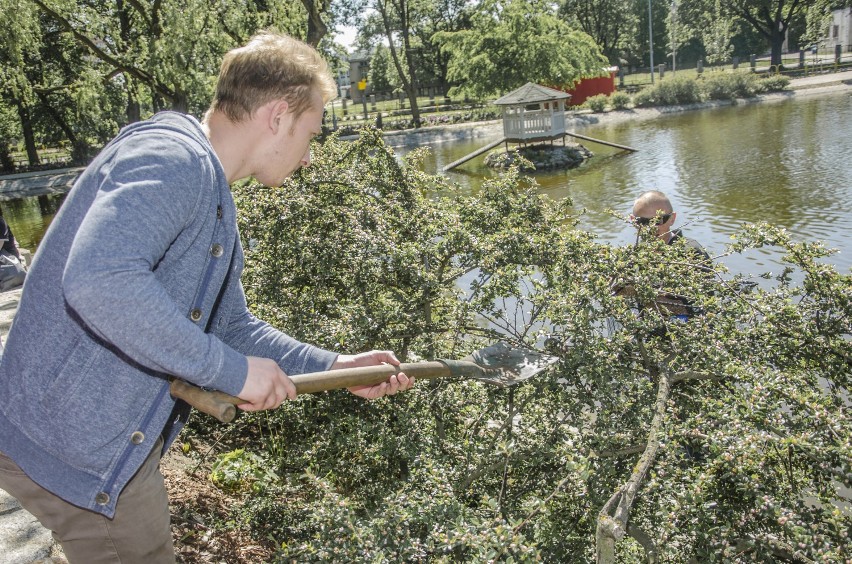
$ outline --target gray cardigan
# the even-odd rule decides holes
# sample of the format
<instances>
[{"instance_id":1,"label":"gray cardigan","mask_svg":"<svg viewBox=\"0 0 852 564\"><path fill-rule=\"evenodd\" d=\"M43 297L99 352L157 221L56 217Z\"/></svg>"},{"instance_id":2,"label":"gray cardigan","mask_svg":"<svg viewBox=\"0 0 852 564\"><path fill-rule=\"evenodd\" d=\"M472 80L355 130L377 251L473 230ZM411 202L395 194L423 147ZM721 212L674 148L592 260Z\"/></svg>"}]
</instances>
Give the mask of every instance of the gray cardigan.
<instances>
[{"instance_id":1,"label":"gray cardigan","mask_svg":"<svg viewBox=\"0 0 852 564\"><path fill-rule=\"evenodd\" d=\"M250 315L240 281L243 259L232 196L223 169L196 119L166 111L147 121L128 126L108 145L79 178L52 223L33 260L0 368L0 446L33 480L71 503L112 517L119 493L144 461L161 432L166 436L166 449L182 427L189 409L168 394L168 374L234 395L240 393L247 375L247 356L273 357L287 374L327 370L336 359L336 354L300 343Z\"/></svg>"}]
</instances>

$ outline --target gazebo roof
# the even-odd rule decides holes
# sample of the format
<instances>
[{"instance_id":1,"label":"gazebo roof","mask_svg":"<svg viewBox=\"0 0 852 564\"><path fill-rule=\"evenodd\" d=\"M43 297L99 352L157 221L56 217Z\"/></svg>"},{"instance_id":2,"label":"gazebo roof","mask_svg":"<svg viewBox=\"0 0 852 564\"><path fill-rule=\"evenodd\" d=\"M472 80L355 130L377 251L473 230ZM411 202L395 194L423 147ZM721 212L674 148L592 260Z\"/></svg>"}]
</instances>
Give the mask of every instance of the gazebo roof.
<instances>
[{"instance_id":1,"label":"gazebo roof","mask_svg":"<svg viewBox=\"0 0 852 564\"><path fill-rule=\"evenodd\" d=\"M501 97L494 101L494 105L519 105L539 102L552 101L571 98L571 94L529 82L523 86Z\"/></svg>"}]
</instances>

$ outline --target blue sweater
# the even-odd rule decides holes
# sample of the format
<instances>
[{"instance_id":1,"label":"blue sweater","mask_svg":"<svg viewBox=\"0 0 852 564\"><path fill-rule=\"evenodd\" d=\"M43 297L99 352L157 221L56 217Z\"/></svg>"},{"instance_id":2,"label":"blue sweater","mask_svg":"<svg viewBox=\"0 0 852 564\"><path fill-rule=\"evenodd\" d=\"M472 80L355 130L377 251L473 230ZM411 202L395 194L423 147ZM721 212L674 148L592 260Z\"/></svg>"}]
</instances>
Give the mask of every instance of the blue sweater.
<instances>
[{"instance_id":1,"label":"blue sweater","mask_svg":"<svg viewBox=\"0 0 852 564\"><path fill-rule=\"evenodd\" d=\"M236 210L224 172L196 119L167 111L152 119L125 127L78 179L47 232L33 260L0 368L0 446L36 483L74 504L112 517L121 491L148 455L160 433L166 434L166 449L185 421L189 406L170 397L168 375L174 375L199 385L237 395L246 381L248 355L275 359L286 374L328 370L337 355L299 342L251 316L240 280L244 256L237 231Z\"/></svg>"}]
</instances>

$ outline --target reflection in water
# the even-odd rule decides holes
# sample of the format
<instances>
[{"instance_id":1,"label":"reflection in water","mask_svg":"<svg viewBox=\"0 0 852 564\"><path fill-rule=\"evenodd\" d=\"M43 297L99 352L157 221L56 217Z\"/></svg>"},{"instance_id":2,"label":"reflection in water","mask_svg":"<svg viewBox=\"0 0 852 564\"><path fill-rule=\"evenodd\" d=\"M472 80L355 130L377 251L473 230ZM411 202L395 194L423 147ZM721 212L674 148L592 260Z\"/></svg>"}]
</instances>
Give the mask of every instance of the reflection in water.
<instances>
[{"instance_id":1,"label":"reflection in water","mask_svg":"<svg viewBox=\"0 0 852 564\"><path fill-rule=\"evenodd\" d=\"M20 248L28 249L34 253L49 225L65 198L66 194L50 194L2 202L3 215L12 230Z\"/></svg>"}]
</instances>

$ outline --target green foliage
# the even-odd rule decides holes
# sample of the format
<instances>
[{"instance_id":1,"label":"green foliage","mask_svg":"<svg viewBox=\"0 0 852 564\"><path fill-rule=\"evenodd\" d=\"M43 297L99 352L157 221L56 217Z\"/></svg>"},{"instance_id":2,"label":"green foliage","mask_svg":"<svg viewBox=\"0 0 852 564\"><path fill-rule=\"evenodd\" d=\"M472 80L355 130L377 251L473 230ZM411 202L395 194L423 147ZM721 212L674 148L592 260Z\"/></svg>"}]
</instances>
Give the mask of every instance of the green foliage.
<instances>
[{"instance_id":1,"label":"green foliage","mask_svg":"<svg viewBox=\"0 0 852 564\"><path fill-rule=\"evenodd\" d=\"M620 91L616 91L610 95L609 102L613 109L617 110L621 110L625 109L629 106L631 102L631 98L629 94Z\"/></svg>"},{"instance_id":2,"label":"green foliage","mask_svg":"<svg viewBox=\"0 0 852 564\"><path fill-rule=\"evenodd\" d=\"M759 83L758 91L769 92L780 92L788 89L790 82L789 77L780 74L776 75L770 75L762 78Z\"/></svg>"},{"instance_id":3,"label":"green foliage","mask_svg":"<svg viewBox=\"0 0 852 564\"><path fill-rule=\"evenodd\" d=\"M768 245L784 251L784 275L755 281L729 275L720 264L706 273L687 246L665 245L643 230L637 246L612 247L574 228L569 209L538 196L530 181L513 170L473 194L462 193L443 178L418 172L419 153L398 161L374 131L367 130L351 145L333 138L314 152L312 165L278 190L246 185L236 191L247 252L246 289L253 310L295 336L349 353L373 347L394 348L401 357L456 358L497 339L549 351L560 359L553 369L506 390L467 380L423 381L404 394L368 403L342 391L305 397L271 412L243 414L239 424L256 437L281 480L244 503L238 514L258 538L273 538L283 561L591 561L608 536L597 525L613 506L623 503L633 536L643 531L662 561L848 560L849 490L852 485L852 424L847 409L852 353L852 280L829 265L831 252L818 244L795 242L787 232L763 224L745 227L727 253L759 252ZM674 319L659 295L686 297L699 312L686 322ZM635 541L617 542L617 558L634 563L644 558Z\"/></svg>"},{"instance_id":4,"label":"green foliage","mask_svg":"<svg viewBox=\"0 0 852 564\"><path fill-rule=\"evenodd\" d=\"M372 91L377 92L391 92L396 90L400 84L400 80L390 57L389 49L383 45L379 45L373 53L370 63L368 79Z\"/></svg>"},{"instance_id":5,"label":"green foliage","mask_svg":"<svg viewBox=\"0 0 852 564\"><path fill-rule=\"evenodd\" d=\"M620 64L625 52L635 51L639 27L638 13L647 8L630 0L560 0L558 15L573 27L580 29L593 38L611 64Z\"/></svg>"},{"instance_id":6,"label":"green foliage","mask_svg":"<svg viewBox=\"0 0 852 564\"><path fill-rule=\"evenodd\" d=\"M19 113L20 128L31 161L36 158L36 144L70 145L76 162L87 162L93 146L100 146L114 136L120 126L146 117L162 109L174 109L200 116L209 104L222 55L261 28L275 28L302 38L307 17L303 3L220 2L214 6L201 0L144 2L82 2L74 0L36 1L0 0L0 12L15 15L14 24L0 28L0 105Z\"/></svg>"},{"instance_id":7,"label":"green foliage","mask_svg":"<svg viewBox=\"0 0 852 564\"><path fill-rule=\"evenodd\" d=\"M752 73L748 72L712 72L705 75L701 83L702 90L707 98L713 100L730 100L738 98L750 98L755 96L761 91L759 83L760 79Z\"/></svg>"},{"instance_id":8,"label":"green foliage","mask_svg":"<svg viewBox=\"0 0 852 564\"><path fill-rule=\"evenodd\" d=\"M447 78L459 85L450 93L467 93L479 99L517 88L528 82L570 87L582 78L600 76L607 62L600 49L586 33L573 29L555 15L552 5L536 0L489 0L482 4L473 19L471 28L458 31L437 33L433 38L449 57Z\"/></svg>"},{"instance_id":9,"label":"green foliage","mask_svg":"<svg viewBox=\"0 0 852 564\"><path fill-rule=\"evenodd\" d=\"M437 562L480 562L493 560L499 555L505 560L531 561L538 555L530 542L499 517L495 517L495 500L483 499L476 508L458 498L440 470L427 467L414 469L413 474L395 490L385 495L373 510L368 511L356 500L339 494L330 482L308 475L308 485L316 497L313 502L319 509L308 514L302 526L317 532L303 540L283 542L279 558L287 560L366 562L399 562L427 560Z\"/></svg>"},{"instance_id":10,"label":"green foliage","mask_svg":"<svg viewBox=\"0 0 852 564\"><path fill-rule=\"evenodd\" d=\"M705 100L732 100L738 98L751 98L765 92L783 91L789 84L789 78L779 75L762 78L752 72L710 72L702 75L696 80L685 77L678 77L662 80L654 86L645 88L635 95L633 99L635 106L640 107L672 105L696 103Z\"/></svg>"},{"instance_id":11,"label":"green foliage","mask_svg":"<svg viewBox=\"0 0 852 564\"><path fill-rule=\"evenodd\" d=\"M602 112L606 109L609 99L607 95L603 94L597 94L586 99L584 106L590 109L594 112Z\"/></svg>"},{"instance_id":12,"label":"green foliage","mask_svg":"<svg viewBox=\"0 0 852 564\"><path fill-rule=\"evenodd\" d=\"M698 82L690 78L676 76L669 79L661 80L653 86L645 88L636 94L633 99L635 106L639 107L673 105L691 104L702 101L702 91Z\"/></svg>"},{"instance_id":13,"label":"green foliage","mask_svg":"<svg viewBox=\"0 0 852 564\"><path fill-rule=\"evenodd\" d=\"M216 485L224 490L232 492L244 491L261 492L278 480L277 475L266 466L268 466L260 456L242 449L238 449L218 456L211 469L210 480Z\"/></svg>"},{"instance_id":14,"label":"green foliage","mask_svg":"<svg viewBox=\"0 0 852 564\"><path fill-rule=\"evenodd\" d=\"M455 337L445 344L443 335L452 335L472 323L471 306L457 300L457 281L480 268L475 279L482 292L494 284L492 269L535 260L540 251L534 248L536 239L555 228L542 221L547 207L522 187L526 182L514 174L486 184L475 199L461 198L456 189L440 177L426 176L414 166L423 153L415 152L402 165L385 146L376 147L381 133L364 129L361 140L352 143L330 140L313 155L312 165L278 189L257 189L251 186L237 192L237 199L243 210L242 234L250 241L246 254L249 266L244 281L249 302L256 305L262 316L290 329L297 337L329 347L358 351L373 348L381 343L398 351L428 355L430 351L455 346ZM492 200L513 214L508 218L485 205ZM504 222L511 219L511 230Z\"/></svg>"},{"instance_id":15,"label":"green foliage","mask_svg":"<svg viewBox=\"0 0 852 564\"><path fill-rule=\"evenodd\" d=\"M734 21L730 18L723 15L721 0L714 0L705 11L699 11L697 29L706 51L706 62L710 65L721 64L729 61L733 52L732 40L734 33Z\"/></svg>"}]
</instances>

